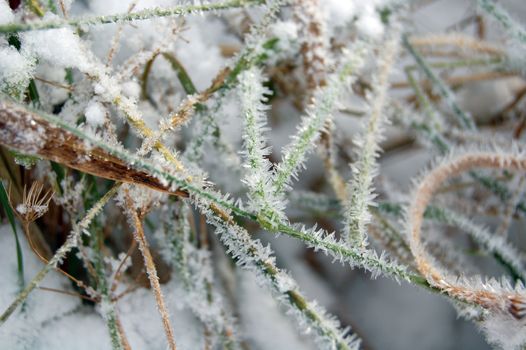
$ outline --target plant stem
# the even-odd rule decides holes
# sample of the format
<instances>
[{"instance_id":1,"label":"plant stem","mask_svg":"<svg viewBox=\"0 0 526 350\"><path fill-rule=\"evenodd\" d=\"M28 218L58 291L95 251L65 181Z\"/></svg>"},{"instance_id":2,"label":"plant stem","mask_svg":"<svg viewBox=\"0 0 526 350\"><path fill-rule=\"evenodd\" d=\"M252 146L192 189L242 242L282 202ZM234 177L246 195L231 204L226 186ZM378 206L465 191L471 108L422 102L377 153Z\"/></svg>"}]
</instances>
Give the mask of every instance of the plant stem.
<instances>
[{"instance_id":1,"label":"plant stem","mask_svg":"<svg viewBox=\"0 0 526 350\"><path fill-rule=\"evenodd\" d=\"M88 17L83 17L64 20L37 21L26 23L11 23L0 26L0 33L12 33L35 30L40 30L60 28L66 26L91 26L112 23L119 23L165 17L179 17L202 12L207 12L244 7L251 5L257 5L264 4L265 0L227 0L227 1L209 4L193 5L180 5L165 9L161 8L152 8L130 13L122 13L118 14Z\"/></svg>"},{"instance_id":2,"label":"plant stem","mask_svg":"<svg viewBox=\"0 0 526 350\"><path fill-rule=\"evenodd\" d=\"M221 195L212 192L164 170L149 161L131 154L125 150L115 148L85 133L81 130L68 124L59 118L44 113L25 110L35 122L43 123L48 128L58 128L64 131L64 137L71 138L75 136L82 140L86 141L106 152L108 157L114 157L127 164L134 170L140 169L141 173L152 178L162 179L178 189L171 192L173 194L180 193L184 196L190 195L208 201L214 205L231 210L234 215L250 219L257 222L263 227L274 232L280 232L302 240L316 247L322 247L329 254L338 259L344 257L348 261L352 261L354 265L369 268L373 271L381 271L391 276L415 282L421 281L421 277L404 271L401 266L385 269L385 262L371 254L371 250L358 250L347 248L341 243L316 237L286 224L280 223L274 229L270 229L275 223L266 218L242 209ZM136 183L141 184L140 179L136 179ZM15 144L10 144L9 147L15 147ZM60 158L54 160L60 162Z\"/></svg>"},{"instance_id":3,"label":"plant stem","mask_svg":"<svg viewBox=\"0 0 526 350\"><path fill-rule=\"evenodd\" d=\"M168 313L161 290L158 276L154 261L150 251L148 243L145 236L141 220L135 209L135 205L128 192L126 192L126 203L128 207L126 211L133 223L134 227L134 237L138 244L139 248L144 260L144 266L145 266L149 281L155 297L158 309L162 319L163 325L168 342L169 348L172 350L176 350L176 345L173 332Z\"/></svg>"},{"instance_id":4,"label":"plant stem","mask_svg":"<svg viewBox=\"0 0 526 350\"><path fill-rule=\"evenodd\" d=\"M112 300L106 277L103 254L101 249L103 245L102 229L97 228L91 240L90 239L94 254L94 264L96 273L97 287L98 292L101 294L101 299L100 303L101 307L101 311L106 322L112 345L113 350L124 350L123 341L118 323L118 319L115 307L115 303Z\"/></svg>"},{"instance_id":5,"label":"plant stem","mask_svg":"<svg viewBox=\"0 0 526 350\"><path fill-rule=\"evenodd\" d=\"M18 281L20 290L23 290L25 282L24 279L24 269L23 256L18 235L14 218L13 210L10 205L8 195L5 189L2 181L0 181L0 202L2 205L10 223L15 240L17 260L17 265Z\"/></svg>"}]
</instances>

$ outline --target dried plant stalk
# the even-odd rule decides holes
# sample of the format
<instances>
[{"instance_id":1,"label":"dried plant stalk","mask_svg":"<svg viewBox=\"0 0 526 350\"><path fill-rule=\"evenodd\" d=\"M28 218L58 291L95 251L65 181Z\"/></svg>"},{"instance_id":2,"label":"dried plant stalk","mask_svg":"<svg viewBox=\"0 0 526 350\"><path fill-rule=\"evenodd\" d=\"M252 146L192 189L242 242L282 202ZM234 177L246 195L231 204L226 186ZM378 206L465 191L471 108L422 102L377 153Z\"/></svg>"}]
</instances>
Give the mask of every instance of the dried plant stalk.
<instances>
[{"instance_id":1,"label":"dried plant stalk","mask_svg":"<svg viewBox=\"0 0 526 350\"><path fill-rule=\"evenodd\" d=\"M417 47L424 46L455 46L461 48L466 48L483 53L499 56L505 55L504 50L490 43L472 37L457 33L453 33L449 34L435 34L416 37L411 37L410 40L411 44Z\"/></svg>"},{"instance_id":2,"label":"dried plant stalk","mask_svg":"<svg viewBox=\"0 0 526 350\"><path fill-rule=\"evenodd\" d=\"M170 323L169 316L161 290L156 268L144 232L141 220L137 212L134 208L134 203L130 196L128 191L125 188L126 194L126 203L128 207L127 213L134 225L134 237L138 244L141 253L143 257L145 266L150 284L154 294L159 312L161 316L169 347L172 350L177 350L172 327Z\"/></svg>"},{"instance_id":3,"label":"dried plant stalk","mask_svg":"<svg viewBox=\"0 0 526 350\"><path fill-rule=\"evenodd\" d=\"M491 286L486 287L482 285L473 287L447 276L436 267L426 253L421 240L421 231L424 213L433 195L447 179L474 168L481 167L500 169L506 169L518 171L526 171L526 157L522 155L508 154L494 152L468 153L435 167L418 185L408 213L409 220L410 246L418 269L431 285L440 289L451 296L471 303L475 303L490 310L508 312L517 319L523 319L526 315L526 296L523 291L515 291L508 288L495 288Z\"/></svg>"}]
</instances>

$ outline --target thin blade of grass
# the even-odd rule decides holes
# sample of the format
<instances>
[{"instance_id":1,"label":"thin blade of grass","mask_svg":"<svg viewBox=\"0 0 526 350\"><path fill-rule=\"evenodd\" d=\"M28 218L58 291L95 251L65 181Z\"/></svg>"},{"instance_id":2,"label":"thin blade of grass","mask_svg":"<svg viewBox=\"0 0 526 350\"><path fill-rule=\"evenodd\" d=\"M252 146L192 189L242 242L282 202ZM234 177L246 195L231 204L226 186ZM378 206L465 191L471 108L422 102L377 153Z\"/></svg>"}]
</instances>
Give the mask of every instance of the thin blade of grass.
<instances>
[{"instance_id":1,"label":"thin blade of grass","mask_svg":"<svg viewBox=\"0 0 526 350\"><path fill-rule=\"evenodd\" d=\"M17 261L17 270L19 282L19 286L22 290L24 287L24 271L23 256L16 228L14 216L12 209L9 203L8 196L2 181L0 181L0 201L4 209L9 221L12 228L13 234L15 238L16 245Z\"/></svg>"}]
</instances>

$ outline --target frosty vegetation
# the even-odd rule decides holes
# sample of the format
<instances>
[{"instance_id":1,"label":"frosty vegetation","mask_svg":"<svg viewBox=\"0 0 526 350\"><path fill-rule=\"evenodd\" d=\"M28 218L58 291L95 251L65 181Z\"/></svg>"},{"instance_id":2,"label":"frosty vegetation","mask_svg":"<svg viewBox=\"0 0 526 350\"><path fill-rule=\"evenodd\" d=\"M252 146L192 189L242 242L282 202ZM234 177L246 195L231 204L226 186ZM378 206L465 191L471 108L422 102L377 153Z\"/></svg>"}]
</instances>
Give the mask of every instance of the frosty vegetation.
<instances>
[{"instance_id":1,"label":"frosty vegetation","mask_svg":"<svg viewBox=\"0 0 526 350\"><path fill-rule=\"evenodd\" d=\"M455 349L483 346L506 349L526 349L526 131L526 61L526 29L511 8L522 2L470 1L334 0L113 0L0 0L0 263L0 349L351 349L398 348ZM451 330L441 335L441 327L460 327L456 316L474 324L487 343L483 345L468 331L464 344ZM399 295L426 292L426 302L411 300L403 311L394 311ZM443 317L430 304L446 300L455 309L455 316ZM350 295L371 307L358 317L346 303ZM418 340L408 328L397 328L402 318L404 326L419 323ZM387 341L390 328L397 329L399 341ZM395 286L369 281L375 278L395 281ZM353 289L366 288L357 296Z\"/></svg>"}]
</instances>

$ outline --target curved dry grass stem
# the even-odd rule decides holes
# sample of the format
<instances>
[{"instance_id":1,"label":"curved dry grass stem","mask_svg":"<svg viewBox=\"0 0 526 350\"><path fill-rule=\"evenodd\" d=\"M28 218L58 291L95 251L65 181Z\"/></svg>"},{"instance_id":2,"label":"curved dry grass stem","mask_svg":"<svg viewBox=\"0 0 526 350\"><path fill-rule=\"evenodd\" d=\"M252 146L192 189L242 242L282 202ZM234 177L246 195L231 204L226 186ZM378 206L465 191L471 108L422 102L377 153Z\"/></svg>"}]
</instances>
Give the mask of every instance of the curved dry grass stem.
<instances>
[{"instance_id":1,"label":"curved dry grass stem","mask_svg":"<svg viewBox=\"0 0 526 350\"><path fill-rule=\"evenodd\" d=\"M138 244L141 253L143 257L145 266L150 284L154 294L159 312L161 316L169 347L172 350L176 350L176 345L174 337L173 329L170 323L169 316L161 290L156 268L144 232L141 219L135 209L134 203L128 191L125 189L126 202L127 208L126 213L130 218L134 226L134 237Z\"/></svg>"},{"instance_id":2,"label":"curved dry grass stem","mask_svg":"<svg viewBox=\"0 0 526 350\"><path fill-rule=\"evenodd\" d=\"M496 311L508 312L516 318L520 319L526 317L526 295L506 288L495 288L473 287L447 276L435 266L426 252L421 240L423 219L424 213L435 192L439 189L443 182L452 177L474 168L483 168L505 169L519 171L526 171L526 158L523 154L519 155L494 152L481 152L479 153L468 153L445 162L436 167L422 179L417 188L408 211L410 247L418 269L431 285L440 289L451 296L471 303L475 303L484 308Z\"/></svg>"}]
</instances>

